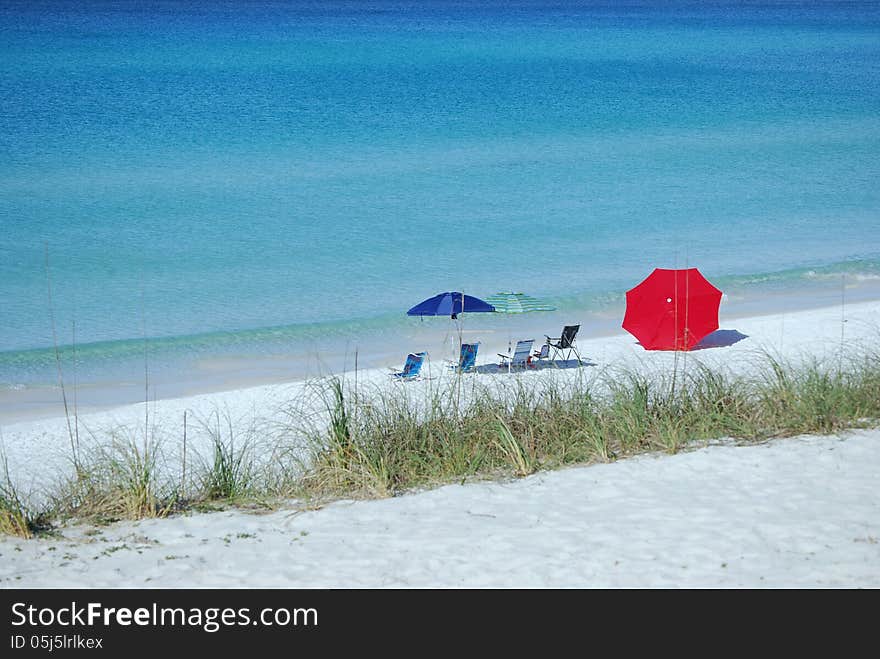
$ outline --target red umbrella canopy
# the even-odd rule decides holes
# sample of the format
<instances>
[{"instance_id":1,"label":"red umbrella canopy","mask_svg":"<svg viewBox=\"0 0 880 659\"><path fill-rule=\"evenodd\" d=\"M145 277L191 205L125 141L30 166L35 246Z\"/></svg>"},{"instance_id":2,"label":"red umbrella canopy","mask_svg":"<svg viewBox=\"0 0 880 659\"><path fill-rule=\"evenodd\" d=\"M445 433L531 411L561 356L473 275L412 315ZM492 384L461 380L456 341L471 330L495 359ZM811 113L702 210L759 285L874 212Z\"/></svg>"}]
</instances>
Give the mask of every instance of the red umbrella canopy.
<instances>
[{"instance_id":1,"label":"red umbrella canopy","mask_svg":"<svg viewBox=\"0 0 880 659\"><path fill-rule=\"evenodd\" d=\"M718 329L718 314L722 292L716 288L695 268L673 270L657 268L642 282L626 293L626 310L622 327L635 336L646 350L690 350L705 336Z\"/></svg>"}]
</instances>

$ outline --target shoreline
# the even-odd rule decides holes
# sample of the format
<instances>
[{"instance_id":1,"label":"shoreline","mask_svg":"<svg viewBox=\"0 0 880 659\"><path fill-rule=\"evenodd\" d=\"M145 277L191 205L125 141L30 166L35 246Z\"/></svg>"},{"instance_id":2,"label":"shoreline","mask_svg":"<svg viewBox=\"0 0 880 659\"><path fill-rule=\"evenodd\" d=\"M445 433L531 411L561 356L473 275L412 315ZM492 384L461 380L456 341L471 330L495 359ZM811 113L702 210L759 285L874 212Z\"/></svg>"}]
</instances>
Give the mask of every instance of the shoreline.
<instances>
[{"instance_id":1,"label":"shoreline","mask_svg":"<svg viewBox=\"0 0 880 659\"><path fill-rule=\"evenodd\" d=\"M296 345L283 354L238 354L185 357L173 368L150 371L148 402L153 403L207 395L229 394L240 390L300 383L317 378L354 371L355 359L359 370L399 368L408 352L427 351L435 358L453 359L458 335L449 319L427 318L416 326L402 327L390 332L368 331L356 345L349 339ZM542 343L546 332L558 333L563 325L581 323L578 342L598 340L627 334L620 327L624 305L601 311L579 309L492 318L488 324L482 314L472 314L464 319L463 337L481 341L480 357L506 351L508 344L522 338L535 338L535 348ZM880 282L862 281L850 284L846 290L826 286L749 296L725 293L719 313L719 328L724 329L727 322L836 308L840 310L841 294L844 314L847 306L880 301ZM77 384L76 397L80 415L89 415L145 402L142 362L123 378L98 378ZM0 427L22 422L57 418L64 415L61 389L57 383L0 389ZM69 369L65 366L65 387L70 405L73 399L73 386Z\"/></svg>"}]
</instances>

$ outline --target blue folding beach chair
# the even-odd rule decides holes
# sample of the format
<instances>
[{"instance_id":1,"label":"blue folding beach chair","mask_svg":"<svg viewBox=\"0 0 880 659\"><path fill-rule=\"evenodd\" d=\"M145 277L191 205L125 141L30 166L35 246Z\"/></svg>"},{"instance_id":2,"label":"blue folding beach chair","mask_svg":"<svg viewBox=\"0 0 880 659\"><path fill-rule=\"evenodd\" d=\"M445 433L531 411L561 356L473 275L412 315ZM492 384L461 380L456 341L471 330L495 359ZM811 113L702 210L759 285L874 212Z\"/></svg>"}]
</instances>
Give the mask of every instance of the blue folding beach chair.
<instances>
[{"instance_id":1,"label":"blue folding beach chair","mask_svg":"<svg viewBox=\"0 0 880 659\"><path fill-rule=\"evenodd\" d=\"M449 367L460 372L471 372L475 370L476 366L476 359L479 343L464 343L461 345L459 361L456 363L446 360Z\"/></svg>"},{"instance_id":2,"label":"blue folding beach chair","mask_svg":"<svg viewBox=\"0 0 880 659\"><path fill-rule=\"evenodd\" d=\"M528 340L522 340L518 341L513 355L497 353L502 359L499 368L507 367L509 372L514 367L526 368L529 364L530 354L534 340L530 339Z\"/></svg>"},{"instance_id":3,"label":"blue folding beach chair","mask_svg":"<svg viewBox=\"0 0 880 659\"><path fill-rule=\"evenodd\" d=\"M396 381L407 380L413 380L420 377L420 373L426 354L424 351L417 353L411 353L408 355L402 370L392 372L391 375Z\"/></svg>"}]
</instances>

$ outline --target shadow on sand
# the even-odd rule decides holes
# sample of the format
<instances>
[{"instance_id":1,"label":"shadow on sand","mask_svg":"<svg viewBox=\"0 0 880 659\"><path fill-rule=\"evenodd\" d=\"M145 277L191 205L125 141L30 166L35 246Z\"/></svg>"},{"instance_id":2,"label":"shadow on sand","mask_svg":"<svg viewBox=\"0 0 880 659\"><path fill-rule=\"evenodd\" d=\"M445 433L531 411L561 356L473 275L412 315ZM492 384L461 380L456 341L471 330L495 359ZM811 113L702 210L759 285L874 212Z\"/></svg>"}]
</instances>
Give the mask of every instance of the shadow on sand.
<instances>
[{"instance_id":1,"label":"shadow on sand","mask_svg":"<svg viewBox=\"0 0 880 659\"><path fill-rule=\"evenodd\" d=\"M737 330L719 329L703 338L699 343L692 348L692 351L711 348L726 347L730 346L748 337L748 335L743 334Z\"/></svg>"},{"instance_id":2,"label":"shadow on sand","mask_svg":"<svg viewBox=\"0 0 880 659\"><path fill-rule=\"evenodd\" d=\"M548 369L572 369L581 366L596 366L596 364L586 359L579 361L577 359L563 360L547 360L536 361L536 360L531 363L528 368L518 367L510 369L511 373L531 372ZM475 371L480 374L500 374L509 372L507 366L500 366L497 364L484 364L476 367Z\"/></svg>"}]
</instances>

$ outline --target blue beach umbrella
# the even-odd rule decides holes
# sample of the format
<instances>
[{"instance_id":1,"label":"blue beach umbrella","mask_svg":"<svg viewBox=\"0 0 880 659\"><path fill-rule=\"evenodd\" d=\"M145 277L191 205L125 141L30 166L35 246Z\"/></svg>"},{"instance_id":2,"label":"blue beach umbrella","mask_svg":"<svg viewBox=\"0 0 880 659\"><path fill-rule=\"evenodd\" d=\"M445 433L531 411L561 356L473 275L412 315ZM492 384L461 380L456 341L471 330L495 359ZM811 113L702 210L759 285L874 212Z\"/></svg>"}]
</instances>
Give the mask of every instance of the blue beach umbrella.
<instances>
[{"instance_id":1,"label":"blue beach umbrella","mask_svg":"<svg viewBox=\"0 0 880 659\"><path fill-rule=\"evenodd\" d=\"M458 292L444 292L423 301L414 306L407 311L408 316L448 316L455 321L460 313L495 312L495 307L481 299Z\"/></svg>"}]
</instances>

